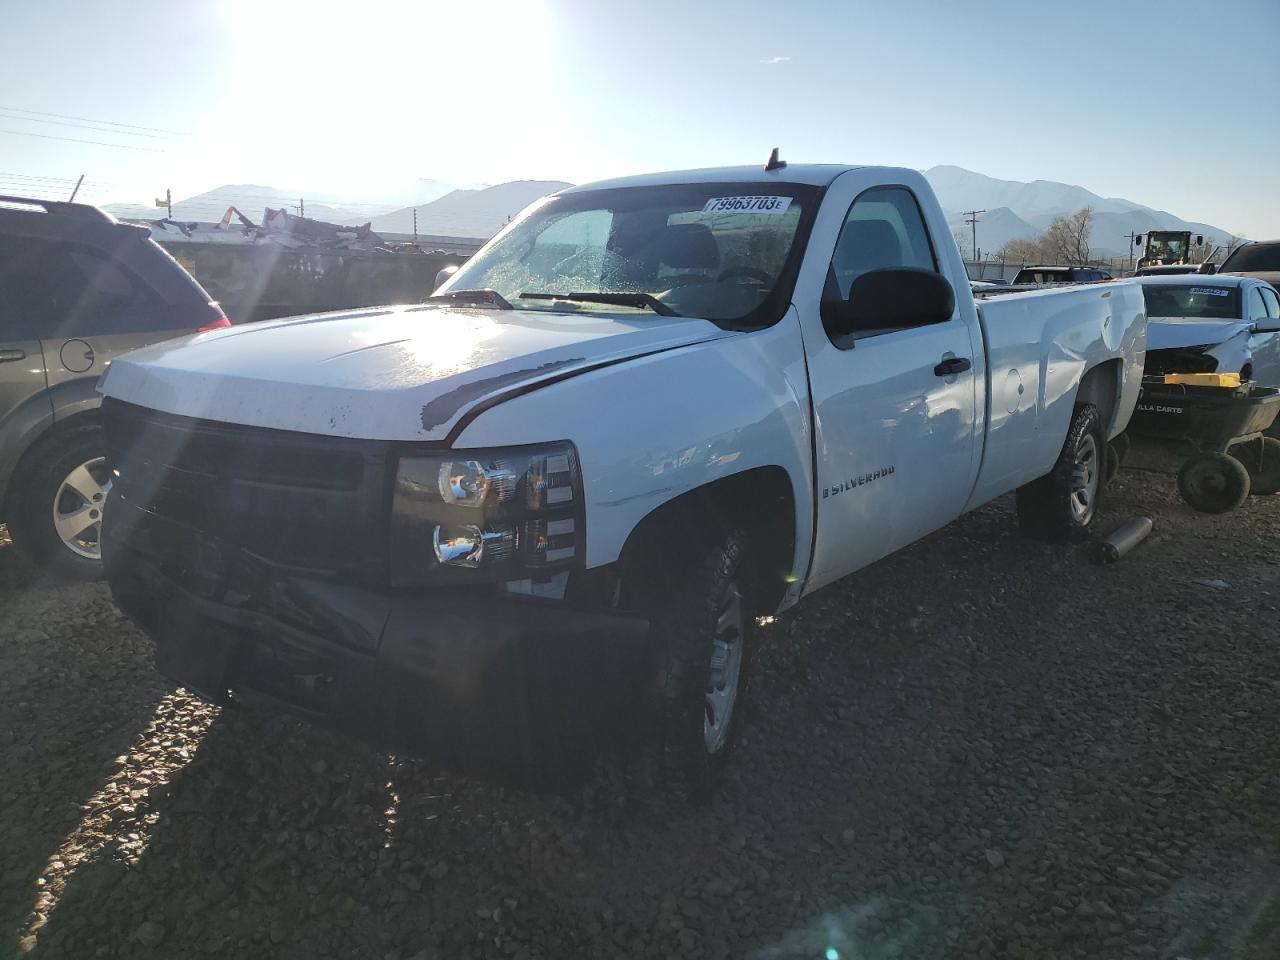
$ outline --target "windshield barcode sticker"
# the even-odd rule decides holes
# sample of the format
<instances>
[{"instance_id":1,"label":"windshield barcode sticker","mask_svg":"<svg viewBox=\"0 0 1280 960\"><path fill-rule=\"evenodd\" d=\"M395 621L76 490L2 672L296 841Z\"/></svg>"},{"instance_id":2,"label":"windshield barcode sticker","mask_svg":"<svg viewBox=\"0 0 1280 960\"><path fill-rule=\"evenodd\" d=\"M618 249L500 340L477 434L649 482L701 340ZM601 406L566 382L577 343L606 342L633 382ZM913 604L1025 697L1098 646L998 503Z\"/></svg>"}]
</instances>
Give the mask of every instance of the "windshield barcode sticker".
<instances>
[{"instance_id":1,"label":"windshield barcode sticker","mask_svg":"<svg viewBox=\"0 0 1280 960\"><path fill-rule=\"evenodd\" d=\"M1193 295L1222 296L1224 297L1229 295L1229 289L1216 287L1194 287L1190 289Z\"/></svg>"},{"instance_id":2,"label":"windshield barcode sticker","mask_svg":"<svg viewBox=\"0 0 1280 960\"><path fill-rule=\"evenodd\" d=\"M788 208L792 198L783 196L740 196L732 197L713 198L707 201L703 209L703 213L746 213L775 215L784 213Z\"/></svg>"}]
</instances>

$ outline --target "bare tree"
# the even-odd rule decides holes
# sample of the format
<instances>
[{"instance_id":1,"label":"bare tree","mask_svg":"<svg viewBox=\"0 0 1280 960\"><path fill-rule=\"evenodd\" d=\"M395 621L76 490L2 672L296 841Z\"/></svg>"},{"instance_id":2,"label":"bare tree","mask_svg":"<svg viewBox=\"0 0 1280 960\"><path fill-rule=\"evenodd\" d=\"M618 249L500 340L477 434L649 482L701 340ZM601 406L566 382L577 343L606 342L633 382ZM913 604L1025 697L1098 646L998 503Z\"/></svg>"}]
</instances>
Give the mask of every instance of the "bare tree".
<instances>
[{"instance_id":1,"label":"bare tree","mask_svg":"<svg viewBox=\"0 0 1280 960\"><path fill-rule=\"evenodd\" d=\"M998 258L1008 262L1019 263L1032 263L1046 259L1042 249L1042 237L1014 239L1005 243L997 253Z\"/></svg>"},{"instance_id":2,"label":"bare tree","mask_svg":"<svg viewBox=\"0 0 1280 960\"><path fill-rule=\"evenodd\" d=\"M1080 265L1089 263L1091 253L1088 240L1093 213L1092 208L1086 207L1072 214L1056 217L1044 232L1036 237L1012 240L1003 245L998 252L998 257L1009 262Z\"/></svg>"},{"instance_id":3,"label":"bare tree","mask_svg":"<svg viewBox=\"0 0 1280 960\"><path fill-rule=\"evenodd\" d=\"M1092 207L1085 207L1070 215L1056 217L1045 231L1044 240L1047 250L1051 251L1059 262L1074 265L1083 265L1090 261L1090 250L1088 238L1093 212Z\"/></svg>"},{"instance_id":4,"label":"bare tree","mask_svg":"<svg viewBox=\"0 0 1280 960\"><path fill-rule=\"evenodd\" d=\"M964 227L953 227L953 237L961 253L962 259L969 260L975 259L971 246L970 234Z\"/></svg>"}]
</instances>

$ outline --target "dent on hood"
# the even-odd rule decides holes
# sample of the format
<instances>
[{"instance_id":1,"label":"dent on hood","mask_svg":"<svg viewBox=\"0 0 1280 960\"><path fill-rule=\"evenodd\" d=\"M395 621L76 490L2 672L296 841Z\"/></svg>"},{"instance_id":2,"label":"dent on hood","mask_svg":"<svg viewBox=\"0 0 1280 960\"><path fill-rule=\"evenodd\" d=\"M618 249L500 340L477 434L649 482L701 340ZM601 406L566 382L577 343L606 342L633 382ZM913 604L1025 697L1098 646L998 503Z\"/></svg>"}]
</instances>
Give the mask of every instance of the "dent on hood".
<instances>
[{"instance_id":1,"label":"dent on hood","mask_svg":"<svg viewBox=\"0 0 1280 960\"><path fill-rule=\"evenodd\" d=\"M463 407L496 389L516 384L557 369L584 362L584 358L569 358L547 362L535 367L522 369L464 383L434 398L422 407L421 414L422 430L429 431L450 421Z\"/></svg>"}]
</instances>

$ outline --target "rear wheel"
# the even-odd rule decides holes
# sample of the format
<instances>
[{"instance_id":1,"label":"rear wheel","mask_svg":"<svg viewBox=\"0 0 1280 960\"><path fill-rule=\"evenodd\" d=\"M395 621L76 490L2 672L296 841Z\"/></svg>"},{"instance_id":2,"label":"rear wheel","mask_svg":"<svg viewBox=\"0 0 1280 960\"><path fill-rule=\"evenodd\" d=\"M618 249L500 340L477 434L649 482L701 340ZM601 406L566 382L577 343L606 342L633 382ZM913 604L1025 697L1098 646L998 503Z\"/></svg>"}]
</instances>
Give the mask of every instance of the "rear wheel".
<instances>
[{"instance_id":1,"label":"rear wheel","mask_svg":"<svg viewBox=\"0 0 1280 960\"><path fill-rule=\"evenodd\" d=\"M14 541L31 560L57 574L80 580L96 580L103 576L100 544L103 511L111 484L104 456L101 429L95 425L86 425L57 433L43 441L24 462L17 483L16 509L8 522Z\"/></svg>"},{"instance_id":2,"label":"rear wheel","mask_svg":"<svg viewBox=\"0 0 1280 960\"><path fill-rule=\"evenodd\" d=\"M1188 460L1178 473L1178 486L1183 499L1197 511L1216 514L1236 509L1243 504L1249 495L1251 484L1248 472L1240 461L1225 453L1202 453Z\"/></svg>"},{"instance_id":3,"label":"rear wheel","mask_svg":"<svg viewBox=\"0 0 1280 960\"><path fill-rule=\"evenodd\" d=\"M1086 536L1099 502L1107 465L1107 445L1103 437L1100 412L1094 404L1077 404L1060 457L1050 473L1017 489L1016 496L1019 525L1024 532L1038 539L1056 542L1080 540Z\"/></svg>"},{"instance_id":4,"label":"rear wheel","mask_svg":"<svg viewBox=\"0 0 1280 960\"><path fill-rule=\"evenodd\" d=\"M1228 453L1243 464L1249 475L1250 483L1250 494L1255 495L1272 495L1280 492L1280 440L1268 437L1253 441L1249 441L1231 447Z\"/></svg>"}]
</instances>

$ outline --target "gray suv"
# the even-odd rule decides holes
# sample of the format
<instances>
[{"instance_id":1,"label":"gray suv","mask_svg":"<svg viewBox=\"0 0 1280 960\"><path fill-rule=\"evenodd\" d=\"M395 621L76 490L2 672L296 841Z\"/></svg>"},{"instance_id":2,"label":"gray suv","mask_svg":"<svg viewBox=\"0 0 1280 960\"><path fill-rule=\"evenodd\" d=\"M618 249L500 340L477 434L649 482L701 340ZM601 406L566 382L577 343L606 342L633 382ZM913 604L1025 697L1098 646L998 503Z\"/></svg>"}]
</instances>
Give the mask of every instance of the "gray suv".
<instances>
[{"instance_id":1,"label":"gray suv","mask_svg":"<svg viewBox=\"0 0 1280 960\"><path fill-rule=\"evenodd\" d=\"M147 229L121 223L93 206L0 196L0 523L6 524L13 541L36 563L73 578L94 579L100 576L99 531L110 478L104 459L95 382L112 358L132 349L173 337L229 324L223 312L175 260L154 243Z\"/></svg>"}]
</instances>

